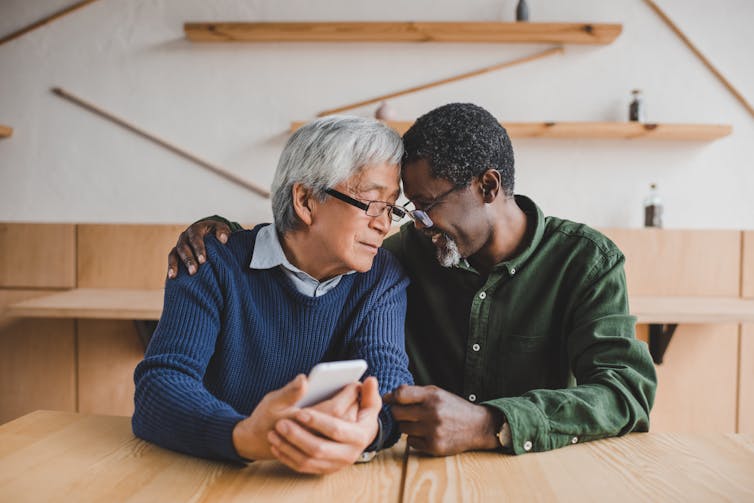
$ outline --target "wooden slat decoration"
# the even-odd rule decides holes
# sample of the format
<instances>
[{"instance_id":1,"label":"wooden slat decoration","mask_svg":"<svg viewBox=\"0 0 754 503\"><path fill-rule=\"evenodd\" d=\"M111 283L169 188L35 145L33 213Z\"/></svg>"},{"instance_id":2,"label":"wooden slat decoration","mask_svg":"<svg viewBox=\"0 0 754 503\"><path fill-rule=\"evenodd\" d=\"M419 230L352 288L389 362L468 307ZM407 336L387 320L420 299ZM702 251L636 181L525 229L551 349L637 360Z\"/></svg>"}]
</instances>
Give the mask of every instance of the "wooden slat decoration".
<instances>
[{"instance_id":1,"label":"wooden slat decoration","mask_svg":"<svg viewBox=\"0 0 754 503\"><path fill-rule=\"evenodd\" d=\"M742 252L742 271L741 294L742 297L751 299L754 298L754 231L744 231L742 237L743 241Z\"/></svg>"},{"instance_id":2,"label":"wooden slat decoration","mask_svg":"<svg viewBox=\"0 0 754 503\"><path fill-rule=\"evenodd\" d=\"M3 138L12 136L13 132L13 128L4 125L0 125L0 138Z\"/></svg>"},{"instance_id":3,"label":"wooden slat decoration","mask_svg":"<svg viewBox=\"0 0 754 503\"><path fill-rule=\"evenodd\" d=\"M657 124L630 122L538 122L532 123L510 122L501 122L511 138L586 139L643 139L681 141L711 141L730 135L733 127L729 125L707 124ZM412 126L413 121L388 121L387 124L402 135ZM291 131L295 131L308 121L296 121L291 124Z\"/></svg>"},{"instance_id":4,"label":"wooden slat decoration","mask_svg":"<svg viewBox=\"0 0 754 503\"><path fill-rule=\"evenodd\" d=\"M654 432L684 432L707 433L713 432L728 433L735 432L737 398L736 394L738 349L738 325L734 323L721 324L679 324L664 356L662 364L656 366L658 385L654 405L650 415L650 429ZM646 341L647 325L637 325L637 336Z\"/></svg>"},{"instance_id":5,"label":"wooden slat decoration","mask_svg":"<svg viewBox=\"0 0 754 503\"><path fill-rule=\"evenodd\" d=\"M71 224L0 223L0 287L31 288L75 288L75 226Z\"/></svg>"},{"instance_id":6,"label":"wooden slat decoration","mask_svg":"<svg viewBox=\"0 0 754 503\"><path fill-rule=\"evenodd\" d=\"M739 297L741 245L741 232L732 230L686 230L641 228L643 229L602 229L604 233L616 243L626 256L626 275L630 296L669 296L688 297L699 296L732 298Z\"/></svg>"},{"instance_id":7,"label":"wooden slat decoration","mask_svg":"<svg viewBox=\"0 0 754 503\"><path fill-rule=\"evenodd\" d=\"M739 355L740 359L738 398L739 398L738 409L738 432L745 433L754 434L754 323L749 323L741 325L741 338Z\"/></svg>"},{"instance_id":8,"label":"wooden slat decoration","mask_svg":"<svg viewBox=\"0 0 754 503\"><path fill-rule=\"evenodd\" d=\"M217 22L189 22L184 24L185 37L194 42L227 42L232 41L255 42L278 42L282 41L303 42L471 42L494 43L551 43L574 44L609 44L619 36L623 25L599 23L534 23L496 22Z\"/></svg>"},{"instance_id":9,"label":"wooden slat decoration","mask_svg":"<svg viewBox=\"0 0 754 503\"><path fill-rule=\"evenodd\" d=\"M175 244L180 233L185 229L186 225L83 224L78 226L78 288L158 289L163 287L167 271L167 254Z\"/></svg>"},{"instance_id":10,"label":"wooden slat decoration","mask_svg":"<svg viewBox=\"0 0 754 503\"><path fill-rule=\"evenodd\" d=\"M76 407L74 322L70 320L48 319L39 320L13 319L4 312L9 304L53 293L45 290L0 290L0 424L38 409L50 409L74 411Z\"/></svg>"},{"instance_id":11,"label":"wooden slat decoration","mask_svg":"<svg viewBox=\"0 0 754 503\"><path fill-rule=\"evenodd\" d=\"M144 347L132 322L111 320L79 320L77 327L78 331L78 357L79 377L78 382L79 412L112 415L132 415L134 408L134 385L133 376L136 365L144 358Z\"/></svg>"}]
</instances>

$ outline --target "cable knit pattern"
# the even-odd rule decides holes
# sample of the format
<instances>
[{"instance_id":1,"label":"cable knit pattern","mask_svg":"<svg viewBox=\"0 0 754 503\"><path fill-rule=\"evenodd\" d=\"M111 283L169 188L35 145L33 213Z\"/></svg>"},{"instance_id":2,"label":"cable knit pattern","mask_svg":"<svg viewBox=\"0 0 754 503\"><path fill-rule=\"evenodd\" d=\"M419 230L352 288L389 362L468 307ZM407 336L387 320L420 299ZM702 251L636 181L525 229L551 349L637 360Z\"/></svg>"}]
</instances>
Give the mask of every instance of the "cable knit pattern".
<instances>
[{"instance_id":1,"label":"cable knit pattern","mask_svg":"<svg viewBox=\"0 0 754 503\"><path fill-rule=\"evenodd\" d=\"M299 373L308 373L317 362L362 358L369 364L367 374L378 377L380 393L385 393L404 383L413 383L404 346L404 330L407 278L397 260L386 250L380 249L369 272L344 275L337 287L321 297L308 297L299 293L280 269L254 270L249 268L258 226L253 231L234 232L225 246L208 234L206 241L208 261L191 277L183 265L177 278L166 282L163 313L143 360L135 369L135 409L132 425L135 435L164 447L202 457L242 462L232 443L232 431L236 424L250 414L266 393L283 386ZM385 406L380 415L387 447L399 438L397 423Z\"/></svg>"}]
</instances>

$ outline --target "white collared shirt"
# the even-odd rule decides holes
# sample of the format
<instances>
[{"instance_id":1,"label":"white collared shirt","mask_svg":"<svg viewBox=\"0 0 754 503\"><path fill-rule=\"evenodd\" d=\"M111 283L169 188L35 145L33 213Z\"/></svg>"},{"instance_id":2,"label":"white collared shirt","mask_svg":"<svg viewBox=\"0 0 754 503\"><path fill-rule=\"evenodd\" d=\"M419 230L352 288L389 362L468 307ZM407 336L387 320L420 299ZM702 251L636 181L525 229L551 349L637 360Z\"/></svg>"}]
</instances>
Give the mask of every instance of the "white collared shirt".
<instances>
[{"instance_id":1,"label":"white collared shirt","mask_svg":"<svg viewBox=\"0 0 754 503\"><path fill-rule=\"evenodd\" d=\"M321 282L289 262L282 248L274 225L268 224L260 229L257 234L252 258L250 264L250 269L270 269L276 267L280 267L299 292L310 297L318 297L325 294L337 286L343 275L339 275ZM356 271L350 271L344 274L351 274Z\"/></svg>"}]
</instances>

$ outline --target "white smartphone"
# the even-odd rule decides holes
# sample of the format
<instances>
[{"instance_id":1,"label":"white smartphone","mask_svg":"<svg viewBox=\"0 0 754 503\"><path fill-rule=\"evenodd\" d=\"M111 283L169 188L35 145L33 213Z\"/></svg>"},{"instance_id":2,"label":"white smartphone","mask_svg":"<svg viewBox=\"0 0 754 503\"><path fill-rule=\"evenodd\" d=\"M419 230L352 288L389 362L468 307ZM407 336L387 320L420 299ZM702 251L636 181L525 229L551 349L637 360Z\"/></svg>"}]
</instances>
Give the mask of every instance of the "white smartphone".
<instances>
[{"instance_id":1,"label":"white smartphone","mask_svg":"<svg viewBox=\"0 0 754 503\"><path fill-rule=\"evenodd\" d=\"M308 376L308 386L307 391L303 398L295 405L298 407L307 407L316 404L333 396L344 387L350 383L358 381L367 369L367 362L362 359L352 360L320 363L314 366Z\"/></svg>"}]
</instances>

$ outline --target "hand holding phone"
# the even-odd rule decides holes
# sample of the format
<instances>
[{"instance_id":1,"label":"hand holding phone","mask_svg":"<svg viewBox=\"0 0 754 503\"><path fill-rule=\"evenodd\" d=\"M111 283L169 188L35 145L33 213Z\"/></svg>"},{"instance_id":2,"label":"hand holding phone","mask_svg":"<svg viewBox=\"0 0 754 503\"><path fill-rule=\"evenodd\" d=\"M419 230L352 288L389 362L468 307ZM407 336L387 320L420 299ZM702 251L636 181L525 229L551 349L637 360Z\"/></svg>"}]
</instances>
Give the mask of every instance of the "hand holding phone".
<instances>
[{"instance_id":1,"label":"hand holding phone","mask_svg":"<svg viewBox=\"0 0 754 503\"><path fill-rule=\"evenodd\" d=\"M295 406L302 408L314 405L333 396L348 384L358 381L367 369L367 365L366 361L362 359L352 360L320 363L314 366L308 376L308 383L307 390L304 396Z\"/></svg>"}]
</instances>

